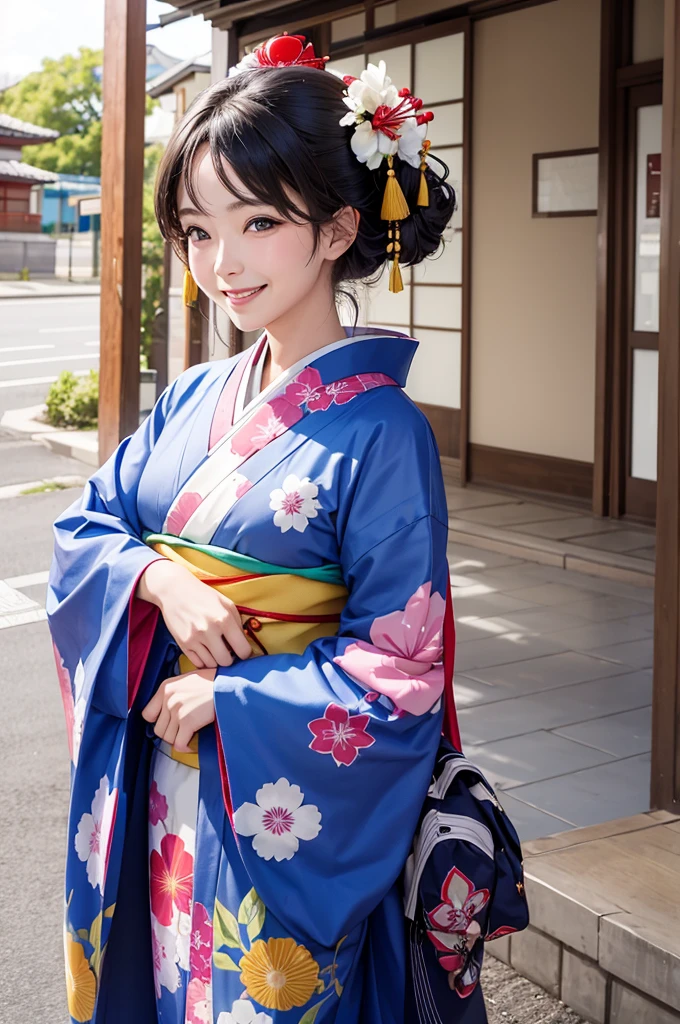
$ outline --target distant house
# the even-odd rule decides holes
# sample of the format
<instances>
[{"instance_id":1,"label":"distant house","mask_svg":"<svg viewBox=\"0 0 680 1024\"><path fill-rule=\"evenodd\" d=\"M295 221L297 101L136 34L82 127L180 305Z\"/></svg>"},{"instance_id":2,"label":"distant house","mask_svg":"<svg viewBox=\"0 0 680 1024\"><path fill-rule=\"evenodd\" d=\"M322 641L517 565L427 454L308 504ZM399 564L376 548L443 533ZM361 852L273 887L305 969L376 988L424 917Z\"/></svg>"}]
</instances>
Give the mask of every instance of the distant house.
<instances>
[{"instance_id":1,"label":"distant house","mask_svg":"<svg viewBox=\"0 0 680 1024\"><path fill-rule=\"evenodd\" d=\"M58 234L65 231L86 232L99 225L92 223L93 218L89 216L78 216L77 207L70 200L80 196L91 196L100 194L101 188L99 177L83 175L58 174L55 181L45 186L42 216L42 230Z\"/></svg>"},{"instance_id":2,"label":"distant house","mask_svg":"<svg viewBox=\"0 0 680 1024\"><path fill-rule=\"evenodd\" d=\"M146 91L149 96L159 100L159 104L145 120L145 143L161 142L166 145L175 123L184 113L195 97L199 93L210 85L211 63L211 53L176 62L152 78L147 76Z\"/></svg>"},{"instance_id":3,"label":"distant house","mask_svg":"<svg viewBox=\"0 0 680 1024\"><path fill-rule=\"evenodd\" d=\"M58 175L22 162L22 146L54 141L59 136L59 132L25 122L4 113L0 113L0 272L9 273L18 272L25 267L37 274L54 274L56 242L42 233L42 212L44 188L58 179Z\"/></svg>"}]
</instances>

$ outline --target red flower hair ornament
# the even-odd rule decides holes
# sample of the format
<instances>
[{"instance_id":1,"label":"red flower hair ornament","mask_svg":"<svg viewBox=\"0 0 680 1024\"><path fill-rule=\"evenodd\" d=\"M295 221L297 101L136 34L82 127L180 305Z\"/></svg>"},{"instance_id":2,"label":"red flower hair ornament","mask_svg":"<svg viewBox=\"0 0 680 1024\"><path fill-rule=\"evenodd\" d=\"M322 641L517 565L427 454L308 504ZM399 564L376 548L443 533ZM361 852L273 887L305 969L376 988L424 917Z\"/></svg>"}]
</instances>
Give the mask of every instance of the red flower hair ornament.
<instances>
[{"instance_id":1,"label":"red flower hair ornament","mask_svg":"<svg viewBox=\"0 0 680 1024\"><path fill-rule=\"evenodd\" d=\"M229 70L229 77L246 70L258 67L262 68L299 66L310 67L323 70L329 58L316 56L312 43L305 43L305 35L291 35L285 34L273 37L263 45L244 57L240 62Z\"/></svg>"}]
</instances>

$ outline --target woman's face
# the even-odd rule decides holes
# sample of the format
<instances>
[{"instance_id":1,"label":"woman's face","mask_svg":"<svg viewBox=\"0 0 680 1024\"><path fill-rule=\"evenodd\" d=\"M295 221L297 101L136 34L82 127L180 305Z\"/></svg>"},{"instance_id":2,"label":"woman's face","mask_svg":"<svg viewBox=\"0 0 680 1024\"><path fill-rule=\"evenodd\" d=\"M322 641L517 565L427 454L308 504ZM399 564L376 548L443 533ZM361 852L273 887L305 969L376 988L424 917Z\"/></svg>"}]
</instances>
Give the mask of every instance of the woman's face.
<instances>
[{"instance_id":1,"label":"woman's face","mask_svg":"<svg viewBox=\"0 0 680 1024\"><path fill-rule=\"evenodd\" d=\"M327 289L330 303L332 298L330 278L331 260L337 257L330 232L324 231L317 250L313 255L313 231L308 223L299 224L283 219L273 206L262 203L253 196L252 203L244 203L227 190L217 176L207 143L197 153L194 172L196 191L207 214L194 209L183 182L178 190L178 210L183 230L188 234L188 253L190 270L199 287L224 310L239 329L249 331L273 326L284 315L309 298L319 288ZM244 195L250 192L226 163L227 176Z\"/></svg>"}]
</instances>

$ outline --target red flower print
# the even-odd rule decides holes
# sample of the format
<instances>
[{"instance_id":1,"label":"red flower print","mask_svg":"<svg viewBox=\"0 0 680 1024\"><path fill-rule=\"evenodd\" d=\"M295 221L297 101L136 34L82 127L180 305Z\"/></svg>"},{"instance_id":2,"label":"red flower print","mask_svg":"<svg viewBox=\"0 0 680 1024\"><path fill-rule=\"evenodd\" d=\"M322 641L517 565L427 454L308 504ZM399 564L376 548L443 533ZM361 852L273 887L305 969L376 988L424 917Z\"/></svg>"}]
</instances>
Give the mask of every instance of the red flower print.
<instances>
[{"instance_id":1,"label":"red flower print","mask_svg":"<svg viewBox=\"0 0 680 1024\"><path fill-rule=\"evenodd\" d=\"M455 867L447 875L442 887L441 896L443 902L427 915L433 930L428 931L428 936L436 949L445 955L438 957L441 966L447 971L457 973L465 968L469 952L481 935L480 924L474 919L488 902L490 895L487 889L475 890L472 881Z\"/></svg>"},{"instance_id":2,"label":"red flower print","mask_svg":"<svg viewBox=\"0 0 680 1024\"><path fill-rule=\"evenodd\" d=\"M180 536L182 530L201 503L203 499L201 495L195 492L187 492L181 496L168 516L166 521L165 532L169 533L175 536Z\"/></svg>"},{"instance_id":3,"label":"red flower print","mask_svg":"<svg viewBox=\"0 0 680 1024\"><path fill-rule=\"evenodd\" d=\"M167 927L172 923L174 905L183 913L190 913L193 882L193 857L185 851L184 842L178 835L169 834L162 837L160 855L156 849L151 851L150 868L151 909L159 923Z\"/></svg>"},{"instance_id":4,"label":"red flower print","mask_svg":"<svg viewBox=\"0 0 680 1024\"><path fill-rule=\"evenodd\" d=\"M376 740L365 731L369 721L369 715L358 715L350 716L349 711L344 707L331 703L327 707L323 718L308 723L308 727L315 737L309 748L321 754L331 754L337 766L343 765L350 766L357 757L360 749L370 747Z\"/></svg>"},{"instance_id":5,"label":"red flower print","mask_svg":"<svg viewBox=\"0 0 680 1024\"><path fill-rule=\"evenodd\" d=\"M305 367L286 388L284 392L284 396L287 401L296 406L301 406L307 403L316 396L317 392L323 387L321 377L318 371L314 368L310 367Z\"/></svg>"},{"instance_id":6,"label":"red flower print","mask_svg":"<svg viewBox=\"0 0 680 1024\"><path fill-rule=\"evenodd\" d=\"M234 436L231 441L232 452L236 455L246 458L265 447L268 443L285 432L288 428L302 418L302 411L283 397L279 396L262 406Z\"/></svg>"},{"instance_id":7,"label":"red flower print","mask_svg":"<svg viewBox=\"0 0 680 1024\"><path fill-rule=\"evenodd\" d=\"M154 826L166 820L168 812L168 806L166 798L162 795L158 789L155 779L150 787L149 810L149 820L151 825Z\"/></svg>"},{"instance_id":8,"label":"red flower print","mask_svg":"<svg viewBox=\"0 0 680 1024\"><path fill-rule=\"evenodd\" d=\"M203 982L211 982L211 967L213 932L212 922L205 907L199 903L195 903L193 907L192 920L192 927L190 941L190 964L191 978L197 978Z\"/></svg>"}]
</instances>

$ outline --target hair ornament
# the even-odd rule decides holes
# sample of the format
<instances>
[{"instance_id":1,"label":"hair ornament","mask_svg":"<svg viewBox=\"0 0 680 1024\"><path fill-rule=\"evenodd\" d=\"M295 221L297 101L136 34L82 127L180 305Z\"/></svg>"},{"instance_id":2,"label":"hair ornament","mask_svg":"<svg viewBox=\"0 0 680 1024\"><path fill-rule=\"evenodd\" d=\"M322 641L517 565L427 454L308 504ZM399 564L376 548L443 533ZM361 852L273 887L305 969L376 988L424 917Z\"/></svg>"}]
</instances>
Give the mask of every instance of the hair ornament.
<instances>
[{"instance_id":1,"label":"hair ornament","mask_svg":"<svg viewBox=\"0 0 680 1024\"><path fill-rule=\"evenodd\" d=\"M305 43L306 36L302 35L291 35L284 33L270 39L264 44L245 56L239 63L229 69L228 77L253 68L260 68L300 66L324 70L328 57L316 57L312 43Z\"/></svg>"},{"instance_id":2,"label":"hair ornament","mask_svg":"<svg viewBox=\"0 0 680 1024\"><path fill-rule=\"evenodd\" d=\"M434 117L432 111L422 111L423 101L411 95L409 88L397 89L387 75L385 61L380 61L378 65L369 64L359 77L345 76L344 81L347 87L344 101L349 110L340 121L341 125L355 126L350 145L355 156L371 170L377 170L385 158L388 166L386 183L380 217L389 222L387 254L392 263L389 280L389 291L396 292L404 290L399 263L401 247L400 238L400 222L411 214L393 167L393 159L395 155L421 172L417 202L419 206L429 206L429 193L425 173L430 142L425 138L428 124Z\"/></svg>"},{"instance_id":3,"label":"hair ornament","mask_svg":"<svg viewBox=\"0 0 680 1024\"><path fill-rule=\"evenodd\" d=\"M198 304L198 286L190 270L187 266L184 273L182 299L184 306L196 307Z\"/></svg>"}]
</instances>

